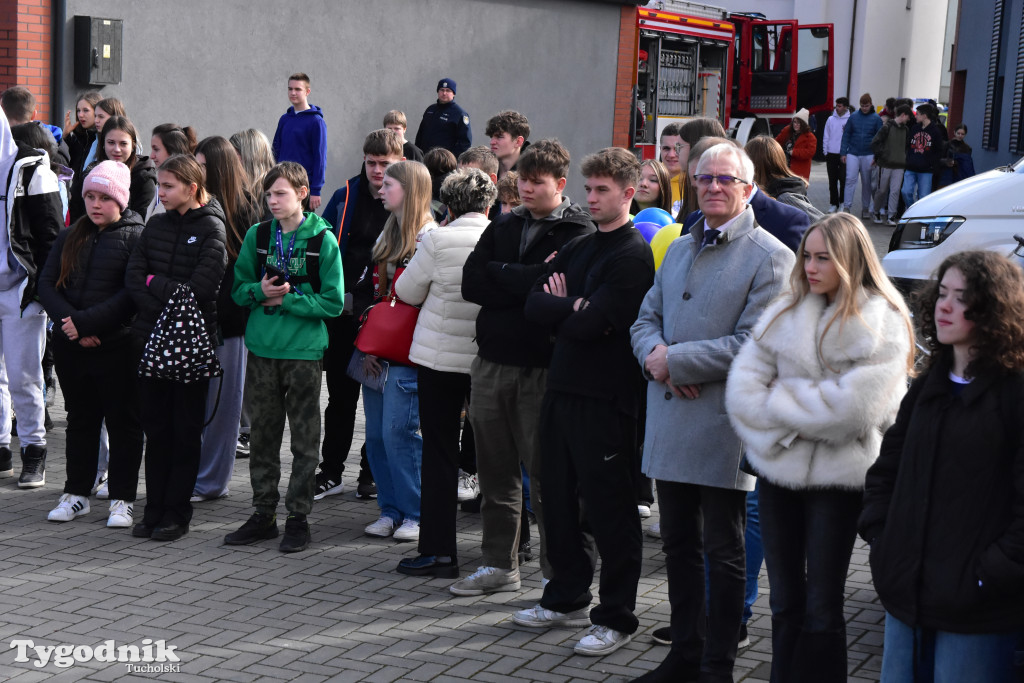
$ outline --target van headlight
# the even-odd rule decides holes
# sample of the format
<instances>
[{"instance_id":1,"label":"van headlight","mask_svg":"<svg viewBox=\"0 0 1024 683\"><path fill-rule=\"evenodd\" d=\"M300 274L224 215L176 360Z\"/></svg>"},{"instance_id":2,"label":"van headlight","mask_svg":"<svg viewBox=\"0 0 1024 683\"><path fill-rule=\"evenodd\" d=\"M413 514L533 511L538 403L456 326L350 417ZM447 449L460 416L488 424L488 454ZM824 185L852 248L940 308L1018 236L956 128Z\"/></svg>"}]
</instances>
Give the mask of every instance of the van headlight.
<instances>
[{"instance_id":1,"label":"van headlight","mask_svg":"<svg viewBox=\"0 0 1024 683\"><path fill-rule=\"evenodd\" d=\"M921 249L933 247L941 243L951 235L967 219L959 216L943 216L906 219L900 221L890 240L889 251L893 251L897 249Z\"/></svg>"}]
</instances>

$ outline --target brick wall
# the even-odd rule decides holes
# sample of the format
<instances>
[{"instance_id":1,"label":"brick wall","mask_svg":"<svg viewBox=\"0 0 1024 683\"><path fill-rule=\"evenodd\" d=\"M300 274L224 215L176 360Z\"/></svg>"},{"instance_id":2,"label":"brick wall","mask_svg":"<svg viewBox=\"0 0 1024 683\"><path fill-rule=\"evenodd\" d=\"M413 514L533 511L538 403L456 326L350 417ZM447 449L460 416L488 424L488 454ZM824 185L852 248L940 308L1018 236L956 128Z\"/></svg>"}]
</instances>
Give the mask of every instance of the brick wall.
<instances>
[{"instance_id":1,"label":"brick wall","mask_svg":"<svg viewBox=\"0 0 1024 683\"><path fill-rule=\"evenodd\" d=\"M52 0L0 0L0 90L15 85L22 85L30 89L37 99L37 118L61 126L63 121L49 121L52 103L52 79L51 66L52 44Z\"/></svg>"},{"instance_id":2,"label":"brick wall","mask_svg":"<svg viewBox=\"0 0 1024 683\"><path fill-rule=\"evenodd\" d=\"M632 87L636 77L635 62L638 46L638 33L636 27L636 8L632 6L622 6L620 16L619 38L615 90L612 145L627 148L631 148L630 132L630 118L633 114Z\"/></svg>"}]
</instances>

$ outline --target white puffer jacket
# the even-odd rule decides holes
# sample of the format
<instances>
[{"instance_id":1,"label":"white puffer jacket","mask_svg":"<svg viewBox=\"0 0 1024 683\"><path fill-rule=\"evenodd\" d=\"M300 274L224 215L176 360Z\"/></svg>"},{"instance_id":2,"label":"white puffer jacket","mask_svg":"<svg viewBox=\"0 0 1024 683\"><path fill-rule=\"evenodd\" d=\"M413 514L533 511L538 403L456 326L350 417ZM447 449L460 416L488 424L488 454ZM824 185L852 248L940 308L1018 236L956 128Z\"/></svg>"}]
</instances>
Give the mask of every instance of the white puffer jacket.
<instances>
[{"instance_id":1,"label":"white puffer jacket","mask_svg":"<svg viewBox=\"0 0 1024 683\"><path fill-rule=\"evenodd\" d=\"M471 362L477 356L476 331L476 318L481 306L466 301L461 294L463 266L490 220L483 214L470 213L459 217L447 226L437 227L421 233L419 246L404 272L395 285L396 292L403 301L412 304L422 304L409 354L410 360L420 365L443 372L469 373Z\"/></svg>"},{"instance_id":2,"label":"white puffer jacket","mask_svg":"<svg viewBox=\"0 0 1024 683\"><path fill-rule=\"evenodd\" d=\"M863 489L868 468L878 456L883 432L892 424L906 389L906 363L911 341L903 317L881 296L865 297L861 302L861 317L833 323L823 338L819 354L818 342L835 309L821 295L808 294L799 305L782 314L765 332L765 328L791 300L786 294L768 307L731 366L726 389L726 408L735 430L745 444L748 461L759 474L776 485L794 489L819 488Z\"/></svg>"}]
</instances>

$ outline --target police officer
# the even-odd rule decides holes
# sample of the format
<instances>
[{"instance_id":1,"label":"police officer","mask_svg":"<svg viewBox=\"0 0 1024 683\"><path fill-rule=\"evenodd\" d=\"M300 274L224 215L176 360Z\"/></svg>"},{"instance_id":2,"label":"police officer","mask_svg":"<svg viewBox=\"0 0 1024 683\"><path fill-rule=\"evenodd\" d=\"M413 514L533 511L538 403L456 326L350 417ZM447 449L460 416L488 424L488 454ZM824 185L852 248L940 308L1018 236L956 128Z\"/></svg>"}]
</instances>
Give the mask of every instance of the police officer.
<instances>
[{"instance_id":1,"label":"police officer","mask_svg":"<svg viewBox=\"0 0 1024 683\"><path fill-rule=\"evenodd\" d=\"M437 102L426 109L416 135L415 145L425 152L434 147L442 147L448 149L457 157L471 146L472 142L469 114L454 101L457 86L455 81L449 78L442 78L437 85Z\"/></svg>"}]
</instances>

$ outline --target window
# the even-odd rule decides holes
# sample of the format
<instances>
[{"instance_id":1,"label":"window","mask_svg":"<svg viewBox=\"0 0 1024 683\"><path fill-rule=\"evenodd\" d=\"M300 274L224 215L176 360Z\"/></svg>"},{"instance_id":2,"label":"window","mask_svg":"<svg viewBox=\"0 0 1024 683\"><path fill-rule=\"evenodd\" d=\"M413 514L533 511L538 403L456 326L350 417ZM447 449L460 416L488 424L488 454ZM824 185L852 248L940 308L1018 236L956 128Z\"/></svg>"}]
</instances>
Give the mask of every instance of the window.
<instances>
[{"instance_id":1,"label":"window","mask_svg":"<svg viewBox=\"0 0 1024 683\"><path fill-rule=\"evenodd\" d=\"M1002 32L1004 13L1004 0L995 0L994 5L993 31L991 43L987 87L986 91L984 124L982 134L983 148L990 150L997 150L998 144L1000 111L1002 100L1002 93L997 91L997 87L1002 81L1000 74Z\"/></svg>"}]
</instances>

